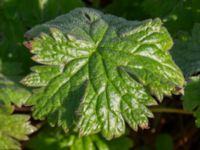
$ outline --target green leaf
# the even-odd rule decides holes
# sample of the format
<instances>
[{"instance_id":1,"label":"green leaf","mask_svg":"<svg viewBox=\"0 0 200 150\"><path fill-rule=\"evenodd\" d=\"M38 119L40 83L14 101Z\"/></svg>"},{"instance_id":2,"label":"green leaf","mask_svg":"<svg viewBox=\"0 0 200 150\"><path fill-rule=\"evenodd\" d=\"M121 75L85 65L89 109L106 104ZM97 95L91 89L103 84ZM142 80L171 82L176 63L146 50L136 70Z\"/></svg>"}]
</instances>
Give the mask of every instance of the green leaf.
<instances>
[{"instance_id":1,"label":"green leaf","mask_svg":"<svg viewBox=\"0 0 200 150\"><path fill-rule=\"evenodd\" d=\"M161 134L157 136L156 139L156 144L155 142L156 146L156 150L173 150L174 148L173 144L173 140L171 136L168 134Z\"/></svg>"},{"instance_id":2,"label":"green leaf","mask_svg":"<svg viewBox=\"0 0 200 150\"><path fill-rule=\"evenodd\" d=\"M1 74L0 75L0 149L5 149L5 150L9 149L13 149L17 150L21 149L18 140L28 140L28 136L26 135L30 134L36 130L35 127L31 126L29 121L28 121L30 117L27 115L20 115L16 114L12 115L10 114L14 111L14 107L10 104L14 104L21 108L21 105L25 104L27 100L30 96L30 93L25 89L21 87L7 78Z\"/></svg>"},{"instance_id":3,"label":"green leaf","mask_svg":"<svg viewBox=\"0 0 200 150\"><path fill-rule=\"evenodd\" d=\"M185 88L185 93L183 97L182 96L183 102L183 106L185 110L190 111L194 111L194 114L196 118L196 123L197 127L200 127L200 98L199 100L200 96L200 78L198 77L193 77L190 82L189 82Z\"/></svg>"},{"instance_id":4,"label":"green leaf","mask_svg":"<svg viewBox=\"0 0 200 150\"><path fill-rule=\"evenodd\" d=\"M79 137L77 134L73 134L67 135L57 128L53 128L45 127L46 128L42 128L41 132L40 132L28 142L27 147L31 150L46 150L44 149L53 150L102 150L121 150L123 147L123 150L128 150L132 147L132 143L130 139L123 137L109 141L107 141L100 136L98 135L92 135L83 137Z\"/></svg>"},{"instance_id":5,"label":"green leaf","mask_svg":"<svg viewBox=\"0 0 200 150\"><path fill-rule=\"evenodd\" d=\"M189 36L186 34L182 34L180 37L180 39L176 39L175 42L175 44L171 52L172 55L175 61L180 67L184 73L185 76L187 77L192 75L200 71L200 24L195 24L194 28L193 28L191 36Z\"/></svg>"},{"instance_id":6,"label":"green leaf","mask_svg":"<svg viewBox=\"0 0 200 150\"><path fill-rule=\"evenodd\" d=\"M161 101L164 95L169 95L176 92L176 87L182 87L184 83L184 79L180 70L174 63L168 51L172 45L172 40L169 34L159 19L142 21L143 22L133 21L128 21L122 18L104 14L96 10L84 8L80 8L72 11L68 14L59 17L49 22L35 27L26 34L29 37L36 37L25 45L29 47L34 55L33 60L44 65L33 68L33 72L21 81L28 86L38 86L43 88L38 89L31 99L31 103L35 104L33 115L39 119L47 118L51 124L61 126L67 131L75 123L80 135L87 135L100 132L108 139L121 136L125 130L125 121L136 131L139 125L142 128L148 128L148 117L153 117L153 113L146 107L157 104L151 94ZM75 122L78 116L78 123Z\"/></svg>"},{"instance_id":7,"label":"green leaf","mask_svg":"<svg viewBox=\"0 0 200 150\"><path fill-rule=\"evenodd\" d=\"M18 106L19 107L21 107L21 105L25 104L30 96L30 92L27 90L21 87L1 74L0 75L0 101L4 103L6 105L11 105L11 103L12 103Z\"/></svg>"},{"instance_id":8,"label":"green leaf","mask_svg":"<svg viewBox=\"0 0 200 150\"><path fill-rule=\"evenodd\" d=\"M15 114L11 115L7 113L3 113L0 107L0 149L5 150L11 149L20 150L20 142L19 144L18 140L28 140L28 136L27 135L32 133L36 130L35 127L32 126L28 120L29 120L29 116L25 115L21 115Z\"/></svg>"}]
</instances>

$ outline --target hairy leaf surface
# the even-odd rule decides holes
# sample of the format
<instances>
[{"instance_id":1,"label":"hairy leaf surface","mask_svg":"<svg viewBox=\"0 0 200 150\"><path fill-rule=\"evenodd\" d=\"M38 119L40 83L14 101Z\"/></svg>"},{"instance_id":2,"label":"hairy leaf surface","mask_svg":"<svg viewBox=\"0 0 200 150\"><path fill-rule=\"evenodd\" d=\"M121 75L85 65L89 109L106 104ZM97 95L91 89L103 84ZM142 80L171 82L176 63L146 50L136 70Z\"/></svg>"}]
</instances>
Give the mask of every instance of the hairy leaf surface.
<instances>
[{"instance_id":1,"label":"hairy leaf surface","mask_svg":"<svg viewBox=\"0 0 200 150\"><path fill-rule=\"evenodd\" d=\"M150 95L154 95L157 99L161 101L164 95L171 95L171 93L176 92L176 87L182 87L184 83L184 79L180 70L174 63L168 51L172 45L172 40L169 34L159 19L142 21L142 22L125 20L125 19L105 14L95 10L86 8L76 9L65 15L58 17L54 20L35 27L26 34L29 38L35 38L25 44L34 55L33 60L43 65L32 68L33 72L21 81L26 85L34 87L42 87L36 91L31 100L31 104L35 104L34 111L34 116L39 119L47 118L51 124L61 126L67 131L73 125L78 115L78 120L76 124L76 128L82 136L100 132L108 139L122 135L125 130L125 121L136 131L139 125L143 129L148 127L148 117L154 116L146 106L155 105L157 101Z\"/></svg>"}]
</instances>

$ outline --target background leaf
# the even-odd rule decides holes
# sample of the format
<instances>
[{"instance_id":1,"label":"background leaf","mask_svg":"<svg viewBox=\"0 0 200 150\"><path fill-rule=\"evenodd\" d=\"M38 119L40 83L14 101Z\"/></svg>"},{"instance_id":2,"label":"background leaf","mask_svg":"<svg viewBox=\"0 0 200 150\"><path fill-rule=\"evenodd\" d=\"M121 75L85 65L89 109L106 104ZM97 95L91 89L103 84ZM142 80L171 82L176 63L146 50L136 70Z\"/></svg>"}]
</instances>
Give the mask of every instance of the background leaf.
<instances>
[{"instance_id":1,"label":"background leaf","mask_svg":"<svg viewBox=\"0 0 200 150\"><path fill-rule=\"evenodd\" d=\"M195 24L195 25L192 30L191 36L185 33L180 34L180 38L175 40L175 44L171 52L172 55L175 61L180 67L184 73L185 76L188 77L197 73L200 71L200 24Z\"/></svg>"},{"instance_id":2,"label":"background leaf","mask_svg":"<svg viewBox=\"0 0 200 150\"><path fill-rule=\"evenodd\" d=\"M11 105L11 103L12 103L18 106L19 107L21 107L24 103L25 105L27 101L30 96L31 95L29 91L21 87L15 83L8 79L4 76L1 73L0 76L0 101L4 103L6 105Z\"/></svg>"},{"instance_id":3,"label":"background leaf","mask_svg":"<svg viewBox=\"0 0 200 150\"><path fill-rule=\"evenodd\" d=\"M167 1L163 0L144 0L142 5L145 12L152 17L161 17L165 23L166 26L171 33L176 34L177 32L177 30L183 30L188 31L193 27L194 23L200 21L200 15L198 12L198 11L200 7L200 2L197 0L186 0L182 1L178 0L171 0Z\"/></svg>"},{"instance_id":4,"label":"background leaf","mask_svg":"<svg viewBox=\"0 0 200 150\"><path fill-rule=\"evenodd\" d=\"M5 149L3 150L12 149L21 150L19 142L16 140L28 140L28 136L26 135L33 133L36 129L36 128L29 124L31 123L28 121L30 117L27 115L20 115L16 114L10 115L12 114L3 113L1 110L0 113L0 149Z\"/></svg>"}]
</instances>

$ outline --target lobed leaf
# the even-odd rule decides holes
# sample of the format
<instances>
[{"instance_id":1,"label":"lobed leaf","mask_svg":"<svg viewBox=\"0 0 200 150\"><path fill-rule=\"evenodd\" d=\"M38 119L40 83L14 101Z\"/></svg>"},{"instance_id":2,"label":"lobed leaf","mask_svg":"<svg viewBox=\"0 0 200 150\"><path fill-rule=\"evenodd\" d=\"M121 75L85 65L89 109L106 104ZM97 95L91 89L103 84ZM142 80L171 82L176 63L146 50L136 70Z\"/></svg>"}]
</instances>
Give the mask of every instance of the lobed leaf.
<instances>
[{"instance_id":1,"label":"lobed leaf","mask_svg":"<svg viewBox=\"0 0 200 150\"><path fill-rule=\"evenodd\" d=\"M61 126L67 131L74 125L81 135L88 135L100 132L108 139L121 136L125 131L125 121L134 129L137 130L139 125L142 128L148 128L148 117L153 117L153 115L147 106L155 105L156 101L152 95L161 101L164 95L170 95L176 92L176 87L182 87L184 83L184 79L181 72L172 59L168 51L172 45L172 40L169 34L159 19L142 21L142 22L125 20L125 19L102 13L96 10L85 8L80 8L74 10L51 21L35 27L25 34L34 39L24 44L30 49L33 56L33 60L43 65L33 68L33 72L21 81L25 84L33 87L37 86L42 87L35 92L30 101L35 105L33 114L35 118L42 119L47 118L51 124Z\"/></svg>"}]
</instances>

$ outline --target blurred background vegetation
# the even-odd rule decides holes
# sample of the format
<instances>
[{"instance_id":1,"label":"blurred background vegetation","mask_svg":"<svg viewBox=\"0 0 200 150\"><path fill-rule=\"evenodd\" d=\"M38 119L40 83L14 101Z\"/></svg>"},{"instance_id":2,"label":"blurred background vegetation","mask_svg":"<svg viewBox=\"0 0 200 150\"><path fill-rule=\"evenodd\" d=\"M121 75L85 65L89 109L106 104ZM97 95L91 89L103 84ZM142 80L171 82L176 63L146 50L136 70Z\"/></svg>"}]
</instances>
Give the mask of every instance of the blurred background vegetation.
<instances>
[{"instance_id":1,"label":"blurred background vegetation","mask_svg":"<svg viewBox=\"0 0 200 150\"><path fill-rule=\"evenodd\" d=\"M141 20L158 17L161 18L174 39L175 45L172 50L172 54L175 60L184 72L185 66L182 64L185 62L179 62L178 56L173 51L180 51L192 43L196 45L191 48L191 50L200 48L200 32L199 28L200 18L200 0L81 0L4 0L0 0L0 70L4 75L8 76L13 80L18 80L30 71L29 68L35 64L31 61L29 52L23 45L24 40L25 42L24 33L35 25L45 22L78 7L90 7L98 9L106 13L110 13L119 16L132 20ZM137 133L131 131L127 134L130 139L127 144L129 149L131 144L129 142L134 143L134 149L141 150L174 150L172 149L181 150L196 150L200 149L200 133L194 124L194 119L190 116L170 114L157 114L154 120L151 120L151 130L140 131ZM160 105L167 106L172 106L181 107L180 97L175 96L171 98L165 98L166 100ZM34 143L29 144L29 149L35 145ZM45 131L41 136L45 138ZM38 136L36 132L32 137ZM39 139L35 139L35 143L37 143ZM187 77L189 74L183 74ZM196 39L196 43L192 42ZM196 57L200 58L200 54ZM51 149L55 150L51 145ZM180 58L182 53L180 52Z\"/></svg>"}]
</instances>

